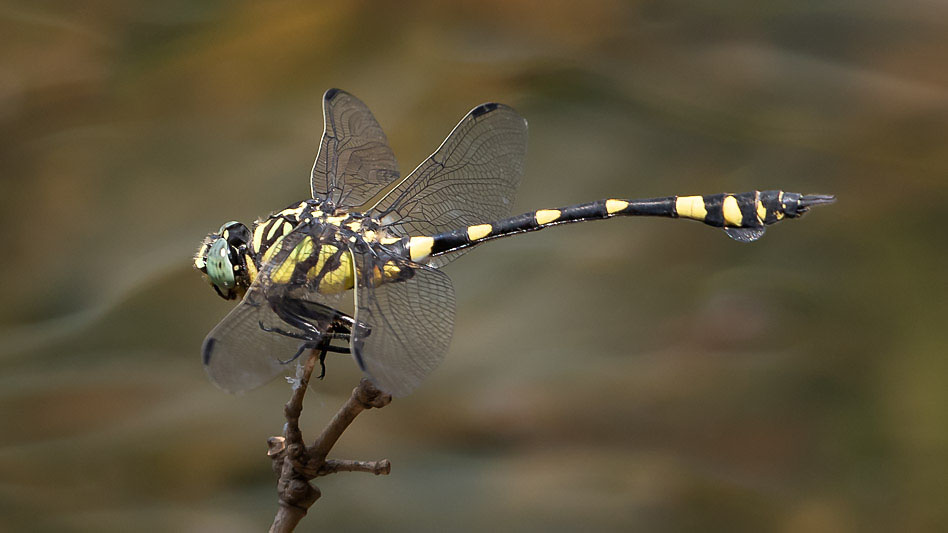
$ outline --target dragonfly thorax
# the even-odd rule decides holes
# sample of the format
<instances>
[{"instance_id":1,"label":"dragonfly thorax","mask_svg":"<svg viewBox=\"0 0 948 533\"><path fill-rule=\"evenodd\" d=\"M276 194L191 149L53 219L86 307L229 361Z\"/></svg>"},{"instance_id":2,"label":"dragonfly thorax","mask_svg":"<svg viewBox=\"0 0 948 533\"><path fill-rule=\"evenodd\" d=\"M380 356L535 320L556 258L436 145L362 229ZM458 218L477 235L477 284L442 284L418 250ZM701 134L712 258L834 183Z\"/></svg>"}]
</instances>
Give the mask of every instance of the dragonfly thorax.
<instances>
[{"instance_id":1,"label":"dragonfly thorax","mask_svg":"<svg viewBox=\"0 0 948 533\"><path fill-rule=\"evenodd\" d=\"M266 278L265 284L273 291L305 289L327 295L336 294L354 288L357 276L364 285L376 287L383 283L407 279L412 274L396 265L398 253L381 242L383 232L378 221L372 217L358 212L327 213L311 212L303 217L290 231L283 233L280 225L274 234L280 235L270 244L262 243L261 249L265 248L257 261L258 275ZM374 258L369 267L353 258L366 254ZM385 238L390 244L399 240Z\"/></svg>"}]
</instances>

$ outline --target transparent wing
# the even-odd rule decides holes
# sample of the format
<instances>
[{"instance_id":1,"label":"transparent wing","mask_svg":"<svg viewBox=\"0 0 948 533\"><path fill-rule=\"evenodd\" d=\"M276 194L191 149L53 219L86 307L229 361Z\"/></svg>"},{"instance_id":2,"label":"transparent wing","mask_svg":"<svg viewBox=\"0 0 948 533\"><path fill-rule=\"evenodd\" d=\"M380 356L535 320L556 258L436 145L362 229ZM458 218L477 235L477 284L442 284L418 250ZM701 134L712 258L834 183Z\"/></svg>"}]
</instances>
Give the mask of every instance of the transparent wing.
<instances>
[{"instance_id":1,"label":"transparent wing","mask_svg":"<svg viewBox=\"0 0 948 533\"><path fill-rule=\"evenodd\" d=\"M288 365L281 362L291 359L306 341L265 330L274 328L297 331L286 324L269 308L258 287L248 292L244 299L206 336L202 350L204 366L210 380L223 389L234 393L246 391L262 385L287 370Z\"/></svg>"},{"instance_id":2,"label":"transparent wing","mask_svg":"<svg viewBox=\"0 0 948 533\"><path fill-rule=\"evenodd\" d=\"M470 225L488 222L509 216L522 175L527 143L527 123L515 110L501 104L489 103L476 107L464 117L435 152L381 199L371 210L397 235L432 235ZM430 264L437 267L449 262L460 254L448 254L448 256L434 258Z\"/></svg>"},{"instance_id":3,"label":"transparent wing","mask_svg":"<svg viewBox=\"0 0 948 533\"><path fill-rule=\"evenodd\" d=\"M399 177L396 159L379 124L365 104L350 94L338 89L330 89L323 95L324 130L312 172L311 185L313 198L321 197L332 200L336 206L355 207L366 203Z\"/></svg>"},{"instance_id":4,"label":"transparent wing","mask_svg":"<svg viewBox=\"0 0 948 533\"><path fill-rule=\"evenodd\" d=\"M344 315L336 307L339 297L322 295L306 285L305 278L299 283L273 283L272 276L293 254L302 240L308 233L301 228L283 237L279 251L260 271L241 302L209 333L204 342L202 352L205 369L211 380L221 388L230 392L242 392L261 386L292 367L291 361L304 350L316 344L331 325Z\"/></svg>"},{"instance_id":5,"label":"transparent wing","mask_svg":"<svg viewBox=\"0 0 948 533\"><path fill-rule=\"evenodd\" d=\"M449 346L453 330L455 301L452 283L445 273L430 267L406 261L395 262L401 272L411 275L404 279L373 286L373 258L370 254L355 254L360 273L356 294L357 307L352 335L351 350L358 364L377 387L398 397L409 395L443 359Z\"/></svg>"}]
</instances>

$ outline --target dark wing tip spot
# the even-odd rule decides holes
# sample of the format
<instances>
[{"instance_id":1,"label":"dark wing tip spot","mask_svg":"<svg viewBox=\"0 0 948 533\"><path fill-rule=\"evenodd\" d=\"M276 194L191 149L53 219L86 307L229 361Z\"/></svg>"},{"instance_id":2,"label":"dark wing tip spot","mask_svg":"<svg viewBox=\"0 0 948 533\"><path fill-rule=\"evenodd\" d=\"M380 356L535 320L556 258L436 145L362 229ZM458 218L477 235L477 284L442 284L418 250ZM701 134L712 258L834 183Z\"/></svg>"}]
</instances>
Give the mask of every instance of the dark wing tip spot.
<instances>
[{"instance_id":1,"label":"dark wing tip spot","mask_svg":"<svg viewBox=\"0 0 948 533\"><path fill-rule=\"evenodd\" d=\"M324 95L324 100L332 100L338 93L342 92L340 89L336 88L329 88Z\"/></svg>"},{"instance_id":2,"label":"dark wing tip spot","mask_svg":"<svg viewBox=\"0 0 948 533\"><path fill-rule=\"evenodd\" d=\"M361 371L366 372L367 370L362 355L362 350L361 341L356 343L350 344L350 351L357 363Z\"/></svg>"},{"instance_id":3,"label":"dark wing tip spot","mask_svg":"<svg viewBox=\"0 0 948 533\"><path fill-rule=\"evenodd\" d=\"M493 111L498 108L500 104L496 103L486 103L478 106L473 109L470 114L474 117L478 117L487 113Z\"/></svg>"},{"instance_id":4,"label":"dark wing tip spot","mask_svg":"<svg viewBox=\"0 0 948 533\"><path fill-rule=\"evenodd\" d=\"M208 337L204 342L202 349L202 358L204 366L209 364L216 339Z\"/></svg>"}]
</instances>

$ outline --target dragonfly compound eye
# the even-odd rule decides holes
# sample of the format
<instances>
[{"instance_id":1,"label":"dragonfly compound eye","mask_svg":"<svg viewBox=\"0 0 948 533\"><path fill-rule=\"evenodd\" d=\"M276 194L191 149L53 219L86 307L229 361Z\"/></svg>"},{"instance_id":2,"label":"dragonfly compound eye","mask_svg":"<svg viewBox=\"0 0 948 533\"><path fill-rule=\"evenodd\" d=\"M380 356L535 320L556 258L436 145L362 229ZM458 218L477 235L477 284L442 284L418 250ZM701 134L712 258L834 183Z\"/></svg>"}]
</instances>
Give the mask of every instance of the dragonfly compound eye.
<instances>
[{"instance_id":1,"label":"dragonfly compound eye","mask_svg":"<svg viewBox=\"0 0 948 533\"><path fill-rule=\"evenodd\" d=\"M208 281L219 295L228 300L237 298L249 284L246 275L244 252L250 233L246 226L238 222L228 222L222 226L218 232L208 235L195 257L194 264L205 276Z\"/></svg>"},{"instance_id":2,"label":"dragonfly compound eye","mask_svg":"<svg viewBox=\"0 0 948 533\"><path fill-rule=\"evenodd\" d=\"M206 269L209 278L214 285L223 292L228 291L236 286L236 281L234 273L234 266L230 259L227 240L219 238L210 246L206 262Z\"/></svg>"}]
</instances>

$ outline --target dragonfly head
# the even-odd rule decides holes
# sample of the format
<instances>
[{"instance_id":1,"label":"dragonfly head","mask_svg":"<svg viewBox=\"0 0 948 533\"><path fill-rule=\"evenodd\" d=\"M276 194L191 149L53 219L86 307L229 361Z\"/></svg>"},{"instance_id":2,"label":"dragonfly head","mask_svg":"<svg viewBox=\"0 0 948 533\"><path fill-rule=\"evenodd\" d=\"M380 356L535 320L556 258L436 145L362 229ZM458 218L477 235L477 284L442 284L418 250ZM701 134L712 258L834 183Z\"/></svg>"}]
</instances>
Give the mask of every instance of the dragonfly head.
<instances>
[{"instance_id":1,"label":"dragonfly head","mask_svg":"<svg viewBox=\"0 0 948 533\"><path fill-rule=\"evenodd\" d=\"M208 282L222 298L229 300L238 298L245 293L250 283L246 262L246 249L251 235L249 230L243 223L233 221L223 224L218 232L209 234L204 240L194 259L194 265L203 275Z\"/></svg>"}]
</instances>

